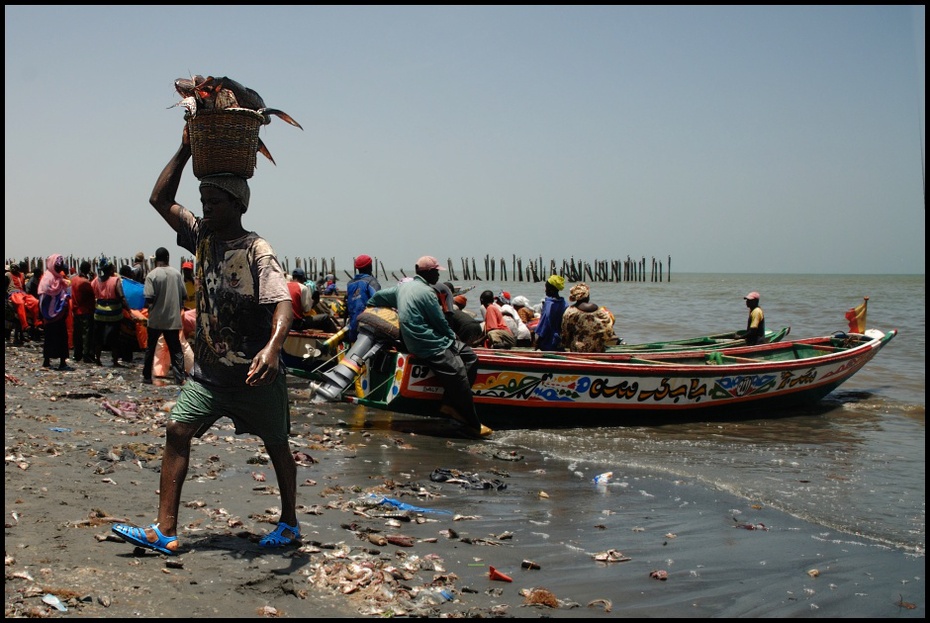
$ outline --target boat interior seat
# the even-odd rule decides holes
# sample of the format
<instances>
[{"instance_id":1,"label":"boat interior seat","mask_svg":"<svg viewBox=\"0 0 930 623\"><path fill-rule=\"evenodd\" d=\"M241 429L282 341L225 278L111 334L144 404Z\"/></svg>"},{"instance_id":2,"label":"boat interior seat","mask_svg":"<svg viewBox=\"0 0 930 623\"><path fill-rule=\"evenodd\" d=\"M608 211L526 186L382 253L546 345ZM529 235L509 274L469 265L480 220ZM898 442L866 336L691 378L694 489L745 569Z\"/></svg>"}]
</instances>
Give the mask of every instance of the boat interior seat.
<instances>
[{"instance_id":1,"label":"boat interior seat","mask_svg":"<svg viewBox=\"0 0 930 623\"><path fill-rule=\"evenodd\" d=\"M677 363L681 363L680 361L672 362L650 359L645 358L641 357L631 357L629 362L635 364L637 363L655 365L676 365Z\"/></svg>"},{"instance_id":2,"label":"boat interior seat","mask_svg":"<svg viewBox=\"0 0 930 623\"><path fill-rule=\"evenodd\" d=\"M705 354L705 363L708 365L722 365L734 363L758 363L760 360L744 357L725 355L718 351Z\"/></svg>"},{"instance_id":3,"label":"boat interior seat","mask_svg":"<svg viewBox=\"0 0 930 623\"><path fill-rule=\"evenodd\" d=\"M827 345L817 345L795 344L793 348L796 356L798 359L821 356L835 352L844 350L845 349Z\"/></svg>"}]
</instances>

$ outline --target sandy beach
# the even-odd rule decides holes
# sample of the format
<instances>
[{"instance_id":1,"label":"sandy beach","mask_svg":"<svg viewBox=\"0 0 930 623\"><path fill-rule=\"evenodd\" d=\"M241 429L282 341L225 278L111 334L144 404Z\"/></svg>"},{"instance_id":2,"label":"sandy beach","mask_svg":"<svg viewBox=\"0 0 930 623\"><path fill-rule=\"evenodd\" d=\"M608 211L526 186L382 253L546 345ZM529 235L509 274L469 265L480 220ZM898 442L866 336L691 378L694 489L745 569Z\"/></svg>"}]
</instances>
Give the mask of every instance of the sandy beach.
<instances>
[{"instance_id":1,"label":"sandy beach","mask_svg":"<svg viewBox=\"0 0 930 623\"><path fill-rule=\"evenodd\" d=\"M494 442L463 439L443 422L394 416L347 405L310 405L306 383L291 376L292 444L298 460L298 510L303 536L301 546L267 552L256 541L275 526L279 502L273 472L257 438L235 436L227 419L194 444L180 521L181 554L175 558L136 550L110 533L112 522L152 523L157 509L158 474L165 419L179 389L176 385L142 385L140 364L122 369L81 364L72 373L41 369L41 344L5 349L5 617L300 617L415 616L494 617L738 616L925 617L924 559L825 531L763 506L685 482L667 482L647 474L615 474L610 487L579 480L567 467ZM513 582L490 579L492 565Z\"/></svg>"}]
</instances>

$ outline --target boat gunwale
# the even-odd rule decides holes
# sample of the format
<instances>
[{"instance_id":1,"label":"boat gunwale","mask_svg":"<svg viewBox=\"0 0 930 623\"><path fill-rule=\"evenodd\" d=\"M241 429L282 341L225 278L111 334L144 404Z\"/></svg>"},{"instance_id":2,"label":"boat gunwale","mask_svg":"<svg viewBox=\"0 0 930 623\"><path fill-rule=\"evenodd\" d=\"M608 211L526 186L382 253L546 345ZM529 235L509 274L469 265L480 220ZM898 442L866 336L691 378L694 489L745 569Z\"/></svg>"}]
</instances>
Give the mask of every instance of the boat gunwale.
<instances>
[{"instance_id":1,"label":"boat gunwale","mask_svg":"<svg viewBox=\"0 0 930 623\"><path fill-rule=\"evenodd\" d=\"M627 344L608 346L604 352L594 353L575 353L568 351L539 351L529 347L518 347L506 349L507 353L520 354L530 357L540 357L545 358L555 354L561 357L575 358L579 356L592 356L598 359L609 359L631 354L644 354L674 352L675 353L698 350L719 351L729 350L746 346L744 339L736 337L732 338L716 337L726 335L736 335L739 331L732 331L678 340L649 342L638 344ZM766 344L780 343L783 338L790 334L790 326L767 332ZM501 353L501 349L493 349L486 347L472 347L477 355ZM719 342L696 344L687 343L702 339L723 340Z\"/></svg>"},{"instance_id":2,"label":"boat gunwale","mask_svg":"<svg viewBox=\"0 0 930 623\"><path fill-rule=\"evenodd\" d=\"M660 368L658 364L672 364L675 372L705 375L721 375L731 371L748 370L754 373L789 368L802 368L809 364L824 365L857 357L884 344L897 334L897 330L893 329L879 337L870 337L863 334L846 334L870 339L849 348L808 357L782 360L754 360L710 365L706 363L698 364L676 363L675 359L692 358L707 355L707 350L697 350L666 353L650 353L648 357L658 363L643 363L631 360L644 358L635 353L624 353L610 360L545 358L546 367L558 371L587 371L622 366L624 372L634 375L639 372L653 373ZM528 357L517 354L492 353L479 355L479 365L483 367L501 367L523 369L537 369L541 367L539 357ZM725 357L738 356L742 353L772 353L790 350L797 345L825 346L822 342L830 336L818 336L810 338L752 346L739 347L728 351Z\"/></svg>"}]
</instances>

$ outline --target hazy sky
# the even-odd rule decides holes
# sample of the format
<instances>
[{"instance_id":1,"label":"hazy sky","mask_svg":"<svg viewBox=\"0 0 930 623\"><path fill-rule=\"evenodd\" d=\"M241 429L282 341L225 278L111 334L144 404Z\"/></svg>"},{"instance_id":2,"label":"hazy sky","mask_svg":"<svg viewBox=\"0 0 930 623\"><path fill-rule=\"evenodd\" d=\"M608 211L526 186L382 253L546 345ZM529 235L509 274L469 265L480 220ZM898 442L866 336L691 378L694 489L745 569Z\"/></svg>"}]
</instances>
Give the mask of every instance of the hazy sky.
<instances>
[{"instance_id":1,"label":"hazy sky","mask_svg":"<svg viewBox=\"0 0 930 623\"><path fill-rule=\"evenodd\" d=\"M5 257L110 254L123 257L165 245L176 259L185 253L147 200L158 174L177 148L184 122L172 82L191 73L230 77L261 93L267 105L285 110L303 125L304 132L275 118L261 135L278 166L259 156L245 227L266 237L281 258L334 257L342 270L361 252L377 257L387 269L408 268L424 253L447 259L491 257L598 260L671 256L675 272L854 273L921 273L924 269L925 8L921 7L242 7L5 7ZM178 201L200 214L198 183L188 164Z\"/></svg>"}]
</instances>

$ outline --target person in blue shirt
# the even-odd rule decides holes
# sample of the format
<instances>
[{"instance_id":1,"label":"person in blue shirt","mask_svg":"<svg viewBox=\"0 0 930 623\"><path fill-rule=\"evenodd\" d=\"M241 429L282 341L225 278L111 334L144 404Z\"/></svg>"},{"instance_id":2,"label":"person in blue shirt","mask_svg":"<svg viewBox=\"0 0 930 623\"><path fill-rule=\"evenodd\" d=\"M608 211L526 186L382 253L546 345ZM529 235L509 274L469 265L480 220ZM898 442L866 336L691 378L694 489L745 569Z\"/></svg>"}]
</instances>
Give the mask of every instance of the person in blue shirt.
<instances>
[{"instance_id":1,"label":"person in blue shirt","mask_svg":"<svg viewBox=\"0 0 930 623\"><path fill-rule=\"evenodd\" d=\"M416 263L416 276L409 281L376 292L368 301L368 307L390 307L397 310L401 337L408 351L424 361L437 377L444 389L440 412L462 424L466 434L477 439L493 432L481 423L476 414L471 387L477 375L477 356L471 348L457 338L446 319L433 286L439 281L439 270L445 270L433 256L423 256Z\"/></svg>"},{"instance_id":2,"label":"person in blue shirt","mask_svg":"<svg viewBox=\"0 0 930 623\"><path fill-rule=\"evenodd\" d=\"M338 294L337 279L334 274L327 274L325 278L325 282L322 288L322 293L326 295Z\"/></svg>"},{"instance_id":3,"label":"person in blue shirt","mask_svg":"<svg viewBox=\"0 0 930 623\"><path fill-rule=\"evenodd\" d=\"M379 281L372 275L373 259L365 253L356 258L354 263L356 271L356 275L348 283L346 287L345 304L349 329L347 337L348 341L355 342L357 338L358 322L358 316L363 312L368 301L381 287Z\"/></svg>"},{"instance_id":4,"label":"person in blue shirt","mask_svg":"<svg viewBox=\"0 0 930 623\"><path fill-rule=\"evenodd\" d=\"M543 351L563 351L564 348L561 343L561 332L562 318L567 307L567 301L558 293L564 288L565 282L564 277L554 274L547 279L545 286L546 297L543 304L539 320L535 330L535 349Z\"/></svg>"}]
</instances>

